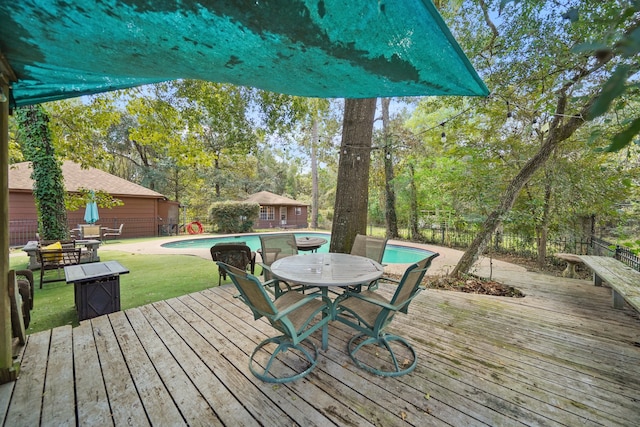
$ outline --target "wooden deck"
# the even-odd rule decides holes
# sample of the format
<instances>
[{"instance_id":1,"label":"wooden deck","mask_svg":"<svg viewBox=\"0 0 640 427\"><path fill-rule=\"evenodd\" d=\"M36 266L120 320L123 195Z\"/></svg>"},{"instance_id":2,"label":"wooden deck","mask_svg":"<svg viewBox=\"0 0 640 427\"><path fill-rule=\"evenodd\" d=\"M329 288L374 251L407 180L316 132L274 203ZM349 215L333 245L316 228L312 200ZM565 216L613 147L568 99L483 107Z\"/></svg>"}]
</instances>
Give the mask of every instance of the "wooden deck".
<instances>
[{"instance_id":1,"label":"wooden deck","mask_svg":"<svg viewBox=\"0 0 640 427\"><path fill-rule=\"evenodd\" d=\"M226 286L86 321L76 328L64 327L29 336L22 360L22 375L17 382L0 386L0 424L7 426L66 425L145 425L384 426L405 425L502 426L535 425L637 426L640 421L640 318L629 306L622 310L611 309L610 289L595 287L586 281L518 273L517 277L503 279L528 294L525 298L513 299L431 290L422 293L410 308L409 315L396 317L393 329L411 338L420 358L415 372L399 378L379 378L356 369L344 351L351 330L336 323L330 326L329 350L321 353L318 369L304 380L278 386L262 383L249 374L247 359L255 344L274 332L266 322L254 321L249 311L233 296L233 288Z\"/></svg>"}]
</instances>

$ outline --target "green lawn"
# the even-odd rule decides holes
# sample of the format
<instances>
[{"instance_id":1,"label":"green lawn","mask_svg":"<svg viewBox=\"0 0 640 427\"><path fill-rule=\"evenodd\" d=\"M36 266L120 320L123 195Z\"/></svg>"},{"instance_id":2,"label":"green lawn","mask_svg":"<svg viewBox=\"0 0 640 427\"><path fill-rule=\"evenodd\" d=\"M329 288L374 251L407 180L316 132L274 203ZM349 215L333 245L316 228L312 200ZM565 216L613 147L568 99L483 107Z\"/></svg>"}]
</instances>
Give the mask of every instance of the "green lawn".
<instances>
[{"instance_id":1,"label":"green lawn","mask_svg":"<svg viewBox=\"0 0 640 427\"><path fill-rule=\"evenodd\" d=\"M101 261L116 260L131 271L120 277L120 293L122 310L202 290L217 285L218 281L217 266L211 261L196 256L180 255L148 255L132 254L116 251L100 251ZM34 272L35 286L35 295L34 308L31 313L31 323L27 331L28 334L63 325L79 325L74 305L73 286L63 281L43 284L43 289L39 289L39 269ZM26 269L29 259L25 256L11 256L10 261L10 269ZM47 274L56 274L49 271Z\"/></svg>"}]
</instances>

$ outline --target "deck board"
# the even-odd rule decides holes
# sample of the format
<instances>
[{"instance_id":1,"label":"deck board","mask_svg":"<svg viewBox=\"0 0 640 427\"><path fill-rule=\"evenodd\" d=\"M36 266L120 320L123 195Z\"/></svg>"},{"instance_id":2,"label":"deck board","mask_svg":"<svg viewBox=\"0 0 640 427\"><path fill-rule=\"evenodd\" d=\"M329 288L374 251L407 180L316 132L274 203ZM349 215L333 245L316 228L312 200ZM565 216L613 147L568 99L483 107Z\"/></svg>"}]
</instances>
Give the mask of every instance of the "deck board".
<instances>
[{"instance_id":1,"label":"deck board","mask_svg":"<svg viewBox=\"0 0 640 427\"><path fill-rule=\"evenodd\" d=\"M109 317L101 316L85 323L90 323L99 356L102 376L106 389L114 424L120 425L148 426L149 422L140 397L134 383L110 322Z\"/></svg>"},{"instance_id":2,"label":"deck board","mask_svg":"<svg viewBox=\"0 0 640 427\"><path fill-rule=\"evenodd\" d=\"M390 329L410 339L420 359L414 372L398 378L381 378L355 368L345 350L353 331L338 322L329 326L329 349L321 352L317 370L302 380L276 386L258 381L249 371L247 358L257 343L276 333L264 319L257 322L228 285L84 321L78 328L63 327L29 336L21 358L21 376L17 382L0 386L0 424L5 426L40 425L102 425L341 426L450 425L481 426L539 425L636 426L640 415L640 315L627 305L623 310L611 309L609 289L594 287L587 281L524 273L514 277L495 277L524 291L526 298L503 298L428 289L411 304L409 314L397 316ZM390 296L394 287L381 283L380 291ZM319 330L311 339L319 345ZM300 366L294 359L288 369Z\"/></svg>"},{"instance_id":3,"label":"deck board","mask_svg":"<svg viewBox=\"0 0 640 427\"><path fill-rule=\"evenodd\" d=\"M68 356L73 354L72 326L64 326L52 329L49 351L42 408L42 425L49 425L53 427L65 425L72 425L76 424L74 388L73 358Z\"/></svg>"},{"instance_id":4,"label":"deck board","mask_svg":"<svg viewBox=\"0 0 640 427\"><path fill-rule=\"evenodd\" d=\"M77 416L79 425L88 425L113 426L113 421L102 376L98 354L90 322L84 322L73 330L73 354L74 368L76 375L75 379L77 394Z\"/></svg>"}]
</instances>

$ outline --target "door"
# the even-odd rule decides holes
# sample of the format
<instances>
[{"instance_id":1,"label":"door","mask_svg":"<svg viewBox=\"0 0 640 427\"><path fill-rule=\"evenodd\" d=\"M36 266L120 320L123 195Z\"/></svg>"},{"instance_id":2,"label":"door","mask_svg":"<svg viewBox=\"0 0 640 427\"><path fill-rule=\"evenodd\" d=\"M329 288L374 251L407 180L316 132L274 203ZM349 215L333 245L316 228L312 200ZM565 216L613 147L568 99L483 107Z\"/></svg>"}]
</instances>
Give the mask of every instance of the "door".
<instances>
[{"instance_id":1,"label":"door","mask_svg":"<svg viewBox=\"0 0 640 427\"><path fill-rule=\"evenodd\" d=\"M286 225L287 223L287 207L281 206L280 209L280 219L281 225Z\"/></svg>"}]
</instances>

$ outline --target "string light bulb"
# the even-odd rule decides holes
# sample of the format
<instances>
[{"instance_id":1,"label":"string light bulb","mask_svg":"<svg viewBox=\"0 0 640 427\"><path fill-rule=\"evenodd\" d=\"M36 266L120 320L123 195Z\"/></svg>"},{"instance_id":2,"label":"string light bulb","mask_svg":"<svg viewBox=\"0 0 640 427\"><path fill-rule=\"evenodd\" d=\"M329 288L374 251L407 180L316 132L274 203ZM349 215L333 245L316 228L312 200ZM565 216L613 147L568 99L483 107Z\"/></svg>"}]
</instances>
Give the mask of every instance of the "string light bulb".
<instances>
[{"instance_id":1,"label":"string light bulb","mask_svg":"<svg viewBox=\"0 0 640 427\"><path fill-rule=\"evenodd\" d=\"M510 105L508 100L506 103L507 107L507 117L508 119L513 117L513 115L510 109Z\"/></svg>"},{"instance_id":2,"label":"string light bulb","mask_svg":"<svg viewBox=\"0 0 640 427\"><path fill-rule=\"evenodd\" d=\"M441 141L442 143L446 143L447 139L446 138L446 134L444 130L445 123L443 121L440 125L442 126Z\"/></svg>"}]
</instances>

